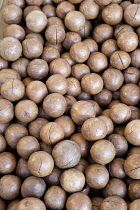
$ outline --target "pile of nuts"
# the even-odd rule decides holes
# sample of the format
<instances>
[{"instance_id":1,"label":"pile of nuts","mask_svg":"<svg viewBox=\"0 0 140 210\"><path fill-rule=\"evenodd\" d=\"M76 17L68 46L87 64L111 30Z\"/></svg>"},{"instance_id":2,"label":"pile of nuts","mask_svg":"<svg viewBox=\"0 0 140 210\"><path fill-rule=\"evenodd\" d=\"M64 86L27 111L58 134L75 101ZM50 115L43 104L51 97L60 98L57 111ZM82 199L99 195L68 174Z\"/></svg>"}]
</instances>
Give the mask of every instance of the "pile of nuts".
<instances>
[{"instance_id":1,"label":"pile of nuts","mask_svg":"<svg viewBox=\"0 0 140 210\"><path fill-rule=\"evenodd\" d=\"M3 21L9 25L3 31L3 38L0 42L0 210L60 210L64 209L71 210L140 210L140 79L140 0L129 1L115 0L10 0L2 12Z\"/></svg>"}]
</instances>

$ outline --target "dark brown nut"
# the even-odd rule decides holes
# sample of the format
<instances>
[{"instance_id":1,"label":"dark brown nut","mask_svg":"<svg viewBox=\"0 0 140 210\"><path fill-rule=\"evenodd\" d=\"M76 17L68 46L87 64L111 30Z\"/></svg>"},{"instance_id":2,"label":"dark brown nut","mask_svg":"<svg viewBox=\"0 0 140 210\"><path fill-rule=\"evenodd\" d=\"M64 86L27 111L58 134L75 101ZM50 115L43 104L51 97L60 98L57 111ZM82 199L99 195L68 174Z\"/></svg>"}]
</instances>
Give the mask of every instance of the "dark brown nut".
<instances>
[{"instance_id":1,"label":"dark brown nut","mask_svg":"<svg viewBox=\"0 0 140 210\"><path fill-rule=\"evenodd\" d=\"M46 5L42 7L42 11L46 16L46 17L50 18L48 17L52 17L56 16L56 8L52 5Z\"/></svg>"},{"instance_id":2,"label":"dark brown nut","mask_svg":"<svg viewBox=\"0 0 140 210\"><path fill-rule=\"evenodd\" d=\"M68 168L74 167L79 161L81 157L81 154L79 145L73 141L69 140L64 140L60 142L55 145L52 152L52 155L54 159L55 163L56 166L63 169Z\"/></svg>"},{"instance_id":3,"label":"dark brown nut","mask_svg":"<svg viewBox=\"0 0 140 210\"><path fill-rule=\"evenodd\" d=\"M110 196L106 198L105 198L102 203L100 209L101 210L107 210L105 209L109 208L107 209L112 208L115 210L121 209L122 210L127 210L127 205L125 201L121 197L117 196Z\"/></svg>"},{"instance_id":4,"label":"dark brown nut","mask_svg":"<svg viewBox=\"0 0 140 210\"><path fill-rule=\"evenodd\" d=\"M25 78L27 75L27 67L29 63L29 60L23 57L20 58L15 61L13 63L12 61L11 68L17 71L22 78Z\"/></svg>"},{"instance_id":5,"label":"dark brown nut","mask_svg":"<svg viewBox=\"0 0 140 210\"><path fill-rule=\"evenodd\" d=\"M61 74L65 77L68 77L69 76L71 72L71 68L69 63L68 63L66 59L62 58L59 58L55 59L51 62L49 68L50 66L50 73L51 75L56 74Z\"/></svg>"},{"instance_id":6,"label":"dark brown nut","mask_svg":"<svg viewBox=\"0 0 140 210\"><path fill-rule=\"evenodd\" d=\"M27 68L27 72L30 77L34 79L40 80L47 76L49 71L47 62L45 60L41 59L35 59L33 60L29 63L29 64Z\"/></svg>"},{"instance_id":7,"label":"dark brown nut","mask_svg":"<svg viewBox=\"0 0 140 210\"><path fill-rule=\"evenodd\" d=\"M54 162L52 156L48 153L43 151L40 151L32 153L28 160L28 168L32 175L39 177L44 177L50 174L52 171L54 167Z\"/></svg>"},{"instance_id":8,"label":"dark brown nut","mask_svg":"<svg viewBox=\"0 0 140 210\"><path fill-rule=\"evenodd\" d=\"M115 105L121 103L121 101L116 99L114 100L112 100L110 104L108 106L109 110L110 109Z\"/></svg>"},{"instance_id":9,"label":"dark brown nut","mask_svg":"<svg viewBox=\"0 0 140 210\"><path fill-rule=\"evenodd\" d=\"M68 114L70 111L72 105L77 101L74 97L69 95L65 95L66 102L67 104L66 113Z\"/></svg>"},{"instance_id":10,"label":"dark brown nut","mask_svg":"<svg viewBox=\"0 0 140 210\"><path fill-rule=\"evenodd\" d=\"M93 197L92 199L91 197L92 206L92 210L99 210L102 202L103 200L103 198L99 197ZM97 3L97 0L96 1ZM104 1L103 0L103 2L104 2Z\"/></svg>"},{"instance_id":11,"label":"dark brown nut","mask_svg":"<svg viewBox=\"0 0 140 210\"><path fill-rule=\"evenodd\" d=\"M67 106L65 98L61 94L57 93L53 93L51 94L50 94L46 97L45 98L43 102L43 108L47 115L54 118L59 117L64 114L64 113L66 110L66 106Z\"/></svg>"},{"instance_id":12,"label":"dark brown nut","mask_svg":"<svg viewBox=\"0 0 140 210\"><path fill-rule=\"evenodd\" d=\"M79 10L85 17L87 20L91 20L92 18L92 20L96 18L98 16L99 10L99 6L93 1L89 1L83 0L85 1L82 1L80 5Z\"/></svg>"},{"instance_id":13,"label":"dark brown nut","mask_svg":"<svg viewBox=\"0 0 140 210\"><path fill-rule=\"evenodd\" d=\"M41 56L39 55L41 55L43 50L43 46L41 42L37 39L31 38L33 39L25 39L22 43L23 50L23 54L26 58L31 59L37 58Z\"/></svg>"},{"instance_id":14,"label":"dark brown nut","mask_svg":"<svg viewBox=\"0 0 140 210\"><path fill-rule=\"evenodd\" d=\"M77 96L77 100L86 100L84 101L88 100L91 100L91 94L88 93L84 91L80 91L82 92Z\"/></svg>"},{"instance_id":15,"label":"dark brown nut","mask_svg":"<svg viewBox=\"0 0 140 210\"><path fill-rule=\"evenodd\" d=\"M127 194L127 188L125 183L121 179L113 178L114 179L110 179L108 183L104 189L103 190L103 194L105 198L111 196L118 196L122 198L125 198Z\"/></svg>"},{"instance_id":16,"label":"dark brown nut","mask_svg":"<svg viewBox=\"0 0 140 210\"><path fill-rule=\"evenodd\" d=\"M140 144L140 128L139 130L140 126L140 121L139 119L137 120L133 120L126 125L125 130L125 136L128 142L132 144L132 145L139 146Z\"/></svg>"},{"instance_id":17,"label":"dark brown nut","mask_svg":"<svg viewBox=\"0 0 140 210\"><path fill-rule=\"evenodd\" d=\"M113 27L107 24L101 24L97 26L96 26L94 30L93 31L93 37L97 43L102 43L107 40L112 38L113 36Z\"/></svg>"},{"instance_id":18,"label":"dark brown nut","mask_svg":"<svg viewBox=\"0 0 140 210\"><path fill-rule=\"evenodd\" d=\"M62 116L61 116L55 119L55 122L63 128L64 132L64 138L68 138L74 133L75 129L75 125L73 121L69 116L64 115Z\"/></svg>"},{"instance_id":19,"label":"dark brown nut","mask_svg":"<svg viewBox=\"0 0 140 210\"><path fill-rule=\"evenodd\" d=\"M41 11L36 10L31 12L26 16L26 24L28 28L32 31L37 33L42 32L45 28L47 24L47 18L45 14Z\"/></svg>"},{"instance_id":20,"label":"dark brown nut","mask_svg":"<svg viewBox=\"0 0 140 210\"><path fill-rule=\"evenodd\" d=\"M7 123L11 121L14 116L14 107L13 105L9 100L5 99L0 99L0 111L1 109L0 114L0 123Z\"/></svg>"},{"instance_id":21,"label":"dark brown nut","mask_svg":"<svg viewBox=\"0 0 140 210\"><path fill-rule=\"evenodd\" d=\"M4 59L8 61L14 61L16 60L21 56L22 52L22 47L19 41L18 40L18 39L11 37L5 37L7 38L3 38L0 42L0 56Z\"/></svg>"},{"instance_id":22,"label":"dark brown nut","mask_svg":"<svg viewBox=\"0 0 140 210\"><path fill-rule=\"evenodd\" d=\"M111 134L113 132L114 128L113 122L112 121L109 117L102 115L100 115L99 118L100 119L104 121L107 127L107 135Z\"/></svg>"},{"instance_id":23,"label":"dark brown nut","mask_svg":"<svg viewBox=\"0 0 140 210\"><path fill-rule=\"evenodd\" d=\"M140 76L140 72L137 68L133 67L131 67L127 68L127 69L123 71L124 79L125 83L132 83L137 84L139 80Z\"/></svg>"},{"instance_id":24,"label":"dark brown nut","mask_svg":"<svg viewBox=\"0 0 140 210\"><path fill-rule=\"evenodd\" d=\"M87 167L86 167L85 171L86 183L92 188L99 189L103 189L107 184L109 180L109 173L105 166L104 166L97 164L92 164Z\"/></svg>"},{"instance_id":25,"label":"dark brown nut","mask_svg":"<svg viewBox=\"0 0 140 210\"><path fill-rule=\"evenodd\" d=\"M28 169L28 164L27 160L26 160L22 158L20 158L17 163L16 170L16 175L22 179L26 179L27 177L31 176L31 174Z\"/></svg>"},{"instance_id":26,"label":"dark brown nut","mask_svg":"<svg viewBox=\"0 0 140 210\"><path fill-rule=\"evenodd\" d=\"M99 52L95 52L91 53L89 58L87 62L88 65L92 71L96 73L101 72L107 68L108 66L108 62L107 58L103 53Z\"/></svg>"},{"instance_id":27,"label":"dark brown nut","mask_svg":"<svg viewBox=\"0 0 140 210\"><path fill-rule=\"evenodd\" d=\"M131 203L130 202L129 209L132 210L136 210L140 208L140 199L136 199L136 200Z\"/></svg>"},{"instance_id":28,"label":"dark brown nut","mask_svg":"<svg viewBox=\"0 0 140 210\"><path fill-rule=\"evenodd\" d=\"M127 52L123 51L119 50L121 51L116 51L111 55L110 60L110 64L113 65L111 66L120 70L124 70L124 69L128 68L129 64L130 66L131 60L130 56Z\"/></svg>"},{"instance_id":29,"label":"dark brown nut","mask_svg":"<svg viewBox=\"0 0 140 210\"><path fill-rule=\"evenodd\" d=\"M30 122L32 121L37 117L38 113L38 108L37 106L33 101L29 100L22 100L16 104L15 109L15 115L18 120L22 122Z\"/></svg>"},{"instance_id":30,"label":"dark brown nut","mask_svg":"<svg viewBox=\"0 0 140 210\"><path fill-rule=\"evenodd\" d=\"M82 133L83 137L89 141L95 141L101 139L103 139L107 134L107 127L104 121L99 118L91 118L87 120L83 123L82 128Z\"/></svg>"},{"instance_id":31,"label":"dark brown nut","mask_svg":"<svg viewBox=\"0 0 140 210\"><path fill-rule=\"evenodd\" d=\"M80 83L76 78L70 77L68 78L67 79L68 86L67 93L65 93L74 97L78 96L81 92L81 88Z\"/></svg>"},{"instance_id":32,"label":"dark brown nut","mask_svg":"<svg viewBox=\"0 0 140 210\"><path fill-rule=\"evenodd\" d=\"M44 142L40 142L40 150L43 151L48 152L50 155L52 152L52 146L48 145L47 146Z\"/></svg>"},{"instance_id":33,"label":"dark brown nut","mask_svg":"<svg viewBox=\"0 0 140 210\"><path fill-rule=\"evenodd\" d=\"M95 1L98 5L102 5L105 6L111 3L113 1L109 0L95 0Z\"/></svg>"},{"instance_id":34,"label":"dark brown nut","mask_svg":"<svg viewBox=\"0 0 140 210\"><path fill-rule=\"evenodd\" d=\"M71 108L71 112L70 110L71 117L74 122L79 125L82 125L87 119L95 117L95 112L93 107L91 103L86 101L80 101L76 102Z\"/></svg>"},{"instance_id":35,"label":"dark brown nut","mask_svg":"<svg viewBox=\"0 0 140 210\"><path fill-rule=\"evenodd\" d=\"M123 123L127 122L130 118L131 116L131 111L130 107L125 104L120 103L115 105L111 108L110 113L110 117L114 123L120 124Z\"/></svg>"},{"instance_id":36,"label":"dark brown nut","mask_svg":"<svg viewBox=\"0 0 140 210\"><path fill-rule=\"evenodd\" d=\"M1 133L0 136L0 153L5 151L7 144L7 143L3 135Z\"/></svg>"},{"instance_id":37,"label":"dark brown nut","mask_svg":"<svg viewBox=\"0 0 140 210\"><path fill-rule=\"evenodd\" d=\"M139 17L140 13L140 9L138 4L132 4L128 6L124 11L124 18L127 24L129 24L131 26L136 27L140 25L140 21Z\"/></svg>"},{"instance_id":38,"label":"dark brown nut","mask_svg":"<svg viewBox=\"0 0 140 210\"><path fill-rule=\"evenodd\" d=\"M89 67L85 64L76 64L72 66L72 70L71 73L73 77L79 80L81 80L83 76L89 73L90 73L90 71Z\"/></svg>"},{"instance_id":39,"label":"dark brown nut","mask_svg":"<svg viewBox=\"0 0 140 210\"><path fill-rule=\"evenodd\" d=\"M102 76L102 78L104 82L105 87L109 90L114 91L118 90L122 85L124 80L124 79L123 75L121 71L117 69L110 68L106 70L105 70Z\"/></svg>"},{"instance_id":40,"label":"dark brown nut","mask_svg":"<svg viewBox=\"0 0 140 210\"><path fill-rule=\"evenodd\" d=\"M82 190L85 184L85 177L83 173L77 169L73 168L71 169L65 170L62 174L60 179L60 183L62 187L66 192L71 193L77 192Z\"/></svg>"},{"instance_id":41,"label":"dark brown nut","mask_svg":"<svg viewBox=\"0 0 140 210\"><path fill-rule=\"evenodd\" d=\"M115 29L114 34L115 38L118 39L118 37L121 33L128 32L134 32L134 30L131 26L126 24L123 24L119 26Z\"/></svg>"},{"instance_id":42,"label":"dark brown nut","mask_svg":"<svg viewBox=\"0 0 140 210\"><path fill-rule=\"evenodd\" d=\"M81 133L76 133L72 135L70 139L71 140L75 142L79 145L81 152L81 156L84 157L88 155L89 153L90 147L90 143L83 137Z\"/></svg>"},{"instance_id":43,"label":"dark brown nut","mask_svg":"<svg viewBox=\"0 0 140 210\"><path fill-rule=\"evenodd\" d=\"M133 201L137 199L140 199L140 191L139 193L140 189L140 180L135 180L137 181L132 181L129 185L128 190L128 194L131 200Z\"/></svg>"},{"instance_id":44,"label":"dark brown nut","mask_svg":"<svg viewBox=\"0 0 140 210\"><path fill-rule=\"evenodd\" d=\"M106 23L110 25L115 25L119 24L122 20L123 16L123 12L122 7L117 4L111 4L103 8L102 13L102 17L105 23Z\"/></svg>"},{"instance_id":45,"label":"dark brown nut","mask_svg":"<svg viewBox=\"0 0 140 210\"><path fill-rule=\"evenodd\" d=\"M82 42L76 42L75 44L74 42L70 49L70 55L75 62L78 63L82 63L86 61L89 57L90 53L89 49L86 44L85 44Z\"/></svg>"},{"instance_id":46,"label":"dark brown nut","mask_svg":"<svg viewBox=\"0 0 140 210\"><path fill-rule=\"evenodd\" d=\"M25 30L20 26L16 24L12 24L8 26L4 29L3 33L3 37L12 37L18 39L19 41L23 41L23 40L25 37Z\"/></svg>"},{"instance_id":47,"label":"dark brown nut","mask_svg":"<svg viewBox=\"0 0 140 210\"><path fill-rule=\"evenodd\" d=\"M44 197L44 201L46 206L51 209L63 209L65 206L66 198L67 196L65 192L61 187L57 186L53 186L48 189L47 190L45 193Z\"/></svg>"},{"instance_id":48,"label":"dark brown nut","mask_svg":"<svg viewBox=\"0 0 140 210\"><path fill-rule=\"evenodd\" d=\"M130 52L136 49L138 45L138 37L136 33L134 32L133 32L127 31L129 32L124 32L120 34L119 35L117 40L117 44L120 49L126 51L126 52Z\"/></svg>"},{"instance_id":49,"label":"dark brown nut","mask_svg":"<svg viewBox=\"0 0 140 210\"><path fill-rule=\"evenodd\" d=\"M69 196L67 200L66 205L67 210L78 210L76 209L85 210L91 210L92 208L92 204L90 198L85 194L81 192L76 192L78 193L74 193Z\"/></svg>"},{"instance_id":50,"label":"dark brown nut","mask_svg":"<svg viewBox=\"0 0 140 210\"><path fill-rule=\"evenodd\" d=\"M23 14L25 20L27 16L30 12L31 12L36 10L41 11L40 7L38 6L28 6L24 9Z\"/></svg>"},{"instance_id":51,"label":"dark brown nut","mask_svg":"<svg viewBox=\"0 0 140 210\"><path fill-rule=\"evenodd\" d=\"M42 57L43 60L49 63L55 59L59 58L60 56L60 54L58 50L52 47L47 46L47 48L46 46L43 50Z\"/></svg>"},{"instance_id":52,"label":"dark brown nut","mask_svg":"<svg viewBox=\"0 0 140 210\"><path fill-rule=\"evenodd\" d=\"M107 89L102 89L102 91L94 96L94 100L101 106L105 106L109 104L110 103L112 99L112 95L111 91L110 91Z\"/></svg>"},{"instance_id":53,"label":"dark brown nut","mask_svg":"<svg viewBox=\"0 0 140 210\"><path fill-rule=\"evenodd\" d=\"M40 150L40 146L38 141L35 137L31 136L25 136L21 138L18 142L16 147L17 151L17 152L20 156L21 157L25 159L28 159L32 153L33 153Z\"/></svg>"},{"instance_id":54,"label":"dark brown nut","mask_svg":"<svg viewBox=\"0 0 140 210\"><path fill-rule=\"evenodd\" d=\"M128 84L126 84L123 86L122 87L120 90L120 98L122 102L128 105L137 105L139 103L140 97L140 90L139 86L135 85L137 84L130 83Z\"/></svg>"},{"instance_id":55,"label":"dark brown nut","mask_svg":"<svg viewBox=\"0 0 140 210\"><path fill-rule=\"evenodd\" d=\"M50 42L52 44L57 44L62 42L65 38L65 31L62 26L58 25L51 25L46 29L45 34L45 36L48 42Z\"/></svg>"},{"instance_id":56,"label":"dark brown nut","mask_svg":"<svg viewBox=\"0 0 140 210\"><path fill-rule=\"evenodd\" d=\"M26 88L26 94L28 98L37 104L42 102L45 97L47 96L48 92L46 85L42 82L38 80L39 81L33 81L28 84Z\"/></svg>"},{"instance_id":57,"label":"dark brown nut","mask_svg":"<svg viewBox=\"0 0 140 210\"><path fill-rule=\"evenodd\" d=\"M43 178L46 183L50 185L58 185L60 181L60 177L62 173L62 170L60 169L56 166L55 165L51 173L47 176Z\"/></svg>"},{"instance_id":58,"label":"dark brown nut","mask_svg":"<svg viewBox=\"0 0 140 210\"><path fill-rule=\"evenodd\" d=\"M17 24L21 22L22 16L22 10L19 6L12 4L5 6L2 12L2 17L5 23L10 24L8 25L13 24Z\"/></svg>"},{"instance_id":59,"label":"dark brown nut","mask_svg":"<svg viewBox=\"0 0 140 210\"><path fill-rule=\"evenodd\" d=\"M24 85L20 80L16 79L10 79L6 81L1 87L1 94L3 98L7 99L12 102L17 101L23 98L23 97L25 93L25 87Z\"/></svg>"},{"instance_id":60,"label":"dark brown nut","mask_svg":"<svg viewBox=\"0 0 140 210\"><path fill-rule=\"evenodd\" d=\"M41 6L42 3L43 5L43 0L26 0L26 3L29 5L37 6Z\"/></svg>"},{"instance_id":61,"label":"dark brown nut","mask_svg":"<svg viewBox=\"0 0 140 210\"><path fill-rule=\"evenodd\" d=\"M91 155L94 160L98 163L104 165L110 163L114 158L116 154L116 152L115 148L113 144L107 140L100 140L96 142L92 145L90 152Z\"/></svg>"},{"instance_id":62,"label":"dark brown nut","mask_svg":"<svg viewBox=\"0 0 140 210\"><path fill-rule=\"evenodd\" d=\"M25 198L20 201L17 207L17 210L22 210L22 209L26 210L31 209L37 209L46 210L46 206L45 206L44 202L37 198L31 197L27 197L29 198Z\"/></svg>"},{"instance_id":63,"label":"dark brown nut","mask_svg":"<svg viewBox=\"0 0 140 210\"><path fill-rule=\"evenodd\" d=\"M40 131L43 126L47 123L49 123L47 122L49 121L44 118L36 118L35 120L30 123L28 128L29 130L30 135L34 136L35 138L40 139Z\"/></svg>"},{"instance_id":64,"label":"dark brown nut","mask_svg":"<svg viewBox=\"0 0 140 210\"><path fill-rule=\"evenodd\" d=\"M52 93L59 93L63 95L66 94L66 93L68 89L68 84L66 79L63 75L59 74L55 74L51 76L47 79L46 84L47 87L49 92Z\"/></svg>"},{"instance_id":65,"label":"dark brown nut","mask_svg":"<svg viewBox=\"0 0 140 210\"><path fill-rule=\"evenodd\" d=\"M29 176L31 177L26 178L22 184L21 189L21 193L23 197L24 198L28 197L32 197L41 198L43 195L46 189L46 185L45 181L41 178L33 176Z\"/></svg>"},{"instance_id":66,"label":"dark brown nut","mask_svg":"<svg viewBox=\"0 0 140 210\"><path fill-rule=\"evenodd\" d=\"M64 1L65 2L62 2L59 4L58 5L56 8L56 13L59 18L64 19L67 13L71 11L74 11L75 9L75 7L72 3Z\"/></svg>"},{"instance_id":67,"label":"dark brown nut","mask_svg":"<svg viewBox=\"0 0 140 210\"><path fill-rule=\"evenodd\" d=\"M112 177L115 177L119 179L124 179L126 176L126 174L124 170L124 164L125 160L121 158L115 158L109 165L109 171Z\"/></svg>"},{"instance_id":68,"label":"dark brown nut","mask_svg":"<svg viewBox=\"0 0 140 210\"><path fill-rule=\"evenodd\" d=\"M139 58L140 54L140 50L138 47L137 49L133 51L130 55L131 59L131 64L133 67L140 68L140 56Z\"/></svg>"},{"instance_id":69,"label":"dark brown nut","mask_svg":"<svg viewBox=\"0 0 140 210\"><path fill-rule=\"evenodd\" d=\"M3 175L5 176L1 177L0 182L0 186L1 190L0 195L3 199L8 200L12 200L16 199L19 195L20 194L21 182L20 178L14 175ZM10 189L9 187L10 185Z\"/></svg>"},{"instance_id":70,"label":"dark brown nut","mask_svg":"<svg viewBox=\"0 0 140 210\"><path fill-rule=\"evenodd\" d=\"M8 174L13 172L16 166L16 159L14 155L12 153L8 152L3 152L1 153L0 154L0 173L3 174Z\"/></svg>"},{"instance_id":71,"label":"dark brown nut","mask_svg":"<svg viewBox=\"0 0 140 210\"><path fill-rule=\"evenodd\" d=\"M40 137L43 142L48 145L53 145L60 141L64 138L64 131L62 127L63 126L61 126L55 122L50 122L46 124L41 128L40 133Z\"/></svg>"},{"instance_id":72,"label":"dark brown nut","mask_svg":"<svg viewBox=\"0 0 140 210\"><path fill-rule=\"evenodd\" d=\"M88 38L84 40L83 43L85 43L89 49L90 53L98 51L98 45L95 40L91 39L92 38Z\"/></svg>"},{"instance_id":73,"label":"dark brown nut","mask_svg":"<svg viewBox=\"0 0 140 210\"><path fill-rule=\"evenodd\" d=\"M113 54L112 53L118 50L117 41L113 39L109 39L104 42L103 43L101 49L102 53L108 57L109 57Z\"/></svg>"},{"instance_id":74,"label":"dark brown nut","mask_svg":"<svg viewBox=\"0 0 140 210\"><path fill-rule=\"evenodd\" d=\"M21 139L23 137L28 135L28 131L26 127L24 125L16 123L12 123L14 124L9 125L5 132L5 135L6 141L10 147L14 148L15 149L17 144L20 138Z\"/></svg>"},{"instance_id":75,"label":"dark brown nut","mask_svg":"<svg viewBox=\"0 0 140 210\"><path fill-rule=\"evenodd\" d=\"M126 139L125 139L123 135L119 134L112 134L108 136L107 139L112 143L113 143L114 146L116 150L116 156L120 157L124 155L124 153L125 155L128 149L128 143Z\"/></svg>"},{"instance_id":76,"label":"dark brown nut","mask_svg":"<svg viewBox=\"0 0 140 210\"><path fill-rule=\"evenodd\" d=\"M83 90L91 94L92 95L98 94L103 88L103 81L101 77L102 76L97 75L99 74L94 73L90 73L86 75L82 78L81 82L81 86Z\"/></svg>"},{"instance_id":77,"label":"dark brown nut","mask_svg":"<svg viewBox=\"0 0 140 210\"><path fill-rule=\"evenodd\" d=\"M16 199L16 200L11 201L7 207L7 210L16 210L19 202L20 202L20 199Z\"/></svg>"},{"instance_id":78,"label":"dark brown nut","mask_svg":"<svg viewBox=\"0 0 140 210\"><path fill-rule=\"evenodd\" d=\"M140 164L140 155L138 154L134 154L130 156L125 160L124 167L124 169L126 173L130 178L135 179L140 179L140 166L139 168Z\"/></svg>"},{"instance_id":79,"label":"dark brown nut","mask_svg":"<svg viewBox=\"0 0 140 210\"><path fill-rule=\"evenodd\" d=\"M81 42L81 37L78 33L74 32L67 32L64 40L63 43L62 42L64 48L68 50L70 49L70 48L73 44L73 43L77 42ZM67 2L61 2L64 3L69 3Z\"/></svg>"},{"instance_id":80,"label":"dark brown nut","mask_svg":"<svg viewBox=\"0 0 140 210\"><path fill-rule=\"evenodd\" d=\"M84 27L85 23L85 18L83 14L81 12L77 11L71 11L67 13L64 20L66 27L71 31L78 32Z\"/></svg>"}]
</instances>

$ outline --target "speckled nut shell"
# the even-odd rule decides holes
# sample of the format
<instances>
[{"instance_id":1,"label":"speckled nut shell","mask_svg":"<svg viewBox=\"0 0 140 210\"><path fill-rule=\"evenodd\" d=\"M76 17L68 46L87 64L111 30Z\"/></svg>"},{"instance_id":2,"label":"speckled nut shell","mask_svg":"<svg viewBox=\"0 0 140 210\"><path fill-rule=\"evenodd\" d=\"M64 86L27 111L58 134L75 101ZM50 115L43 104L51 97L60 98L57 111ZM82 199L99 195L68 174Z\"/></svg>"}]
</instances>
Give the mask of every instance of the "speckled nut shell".
<instances>
[{"instance_id":1,"label":"speckled nut shell","mask_svg":"<svg viewBox=\"0 0 140 210\"><path fill-rule=\"evenodd\" d=\"M95 141L101 139L103 139L107 134L107 127L104 121L99 118L91 118L87 120L83 123L82 128L82 134L84 138L90 141ZM100 129L100 133L99 131Z\"/></svg>"},{"instance_id":2,"label":"speckled nut shell","mask_svg":"<svg viewBox=\"0 0 140 210\"><path fill-rule=\"evenodd\" d=\"M27 197L29 198L25 198L20 201L17 207L17 210L23 210L21 209L28 210L29 208L32 209L39 209L46 210L46 207L44 203L40 199L33 197Z\"/></svg>"},{"instance_id":3,"label":"speckled nut shell","mask_svg":"<svg viewBox=\"0 0 140 210\"><path fill-rule=\"evenodd\" d=\"M28 14L26 18L26 24L28 28L32 31L37 33L43 31L47 24L47 18L45 14L41 11L35 10L37 11L33 11Z\"/></svg>"},{"instance_id":4,"label":"speckled nut shell","mask_svg":"<svg viewBox=\"0 0 140 210\"><path fill-rule=\"evenodd\" d=\"M139 129L140 125L140 121L139 119L137 120L133 120L126 125L125 130L125 136L128 142L132 144L132 145L139 146L140 144L140 133Z\"/></svg>"},{"instance_id":5,"label":"speckled nut shell","mask_svg":"<svg viewBox=\"0 0 140 210\"><path fill-rule=\"evenodd\" d=\"M17 41L19 40L12 37L7 37L3 39L0 42L0 56L6 60L9 61L14 61L16 60L21 56L22 52L22 47L19 41Z\"/></svg>"},{"instance_id":6,"label":"speckled nut shell","mask_svg":"<svg viewBox=\"0 0 140 210\"><path fill-rule=\"evenodd\" d=\"M5 7L2 12L2 17L5 23L10 24L16 24L20 23L20 22L22 18L22 9L17 5L12 4L5 6Z\"/></svg>"},{"instance_id":7,"label":"speckled nut shell","mask_svg":"<svg viewBox=\"0 0 140 210\"><path fill-rule=\"evenodd\" d=\"M66 27L70 30L75 32L79 32L84 26L85 22L85 18L83 14L81 12L77 11L71 11L69 12L68 12L64 19Z\"/></svg>"},{"instance_id":8,"label":"speckled nut shell","mask_svg":"<svg viewBox=\"0 0 140 210\"><path fill-rule=\"evenodd\" d=\"M117 196L110 196L106 198L105 198L102 203L100 207L100 210L106 210L108 208L113 208L115 210L121 209L122 210L127 210L127 205L125 201L121 197Z\"/></svg>"},{"instance_id":9,"label":"speckled nut shell","mask_svg":"<svg viewBox=\"0 0 140 210\"><path fill-rule=\"evenodd\" d=\"M140 164L140 155L138 154L132 154L134 155L130 155L125 161L124 165L124 169L126 173L130 178L135 179L140 179L140 166L139 168Z\"/></svg>"},{"instance_id":10,"label":"speckled nut shell","mask_svg":"<svg viewBox=\"0 0 140 210\"><path fill-rule=\"evenodd\" d=\"M81 86L83 89L85 91L91 94L92 95L98 94L102 89L103 87L103 81L101 77L102 76L97 75L99 74L93 73L88 73L90 74L86 74L82 79L81 82Z\"/></svg>"},{"instance_id":11,"label":"speckled nut shell","mask_svg":"<svg viewBox=\"0 0 140 210\"><path fill-rule=\"evenodd\" d=\"M7 123L11 121L14 116L14 107L13 105L9 100L5 99L0 99L0 111L1 109L0 114L0 123Z\"/></svg>"},{"instance_id":12,"label":"speckled nut shell","mask_svg":"<svg viewBox=\"0 0 140 210\"><path fill-rule=\"evenodd\" d=\"M77 143L73 142L75 141L68 140L64 140L64 141L57 143L54 147L52 153L52 155L54 159L56 166L58 166L58 167L63 169L68 168L74 167L79 162L81 155L80 148Z\"/></svg>"},{"instance_id":13,"label":"speckled nut shell","mask_svg":"<svg viewBox=\"0 0 140 210\"><path fill-rule=\"evenodd\" d=\"M138 4L131 4L133 5L129 5L124 11L124 18L126 22L130 25L134 27L136 27L140 25L140 21L139 17L140 13L140 8Z\"/></svg>"}]
</instances>

